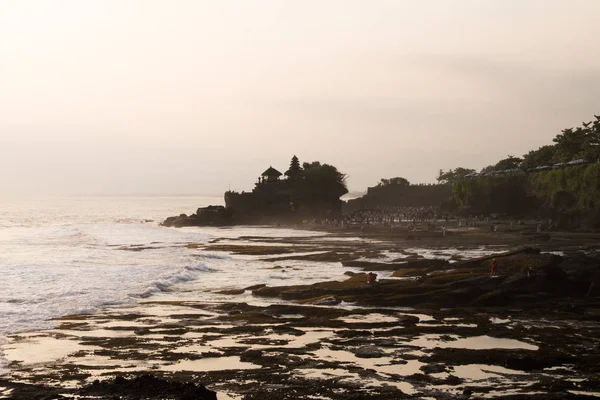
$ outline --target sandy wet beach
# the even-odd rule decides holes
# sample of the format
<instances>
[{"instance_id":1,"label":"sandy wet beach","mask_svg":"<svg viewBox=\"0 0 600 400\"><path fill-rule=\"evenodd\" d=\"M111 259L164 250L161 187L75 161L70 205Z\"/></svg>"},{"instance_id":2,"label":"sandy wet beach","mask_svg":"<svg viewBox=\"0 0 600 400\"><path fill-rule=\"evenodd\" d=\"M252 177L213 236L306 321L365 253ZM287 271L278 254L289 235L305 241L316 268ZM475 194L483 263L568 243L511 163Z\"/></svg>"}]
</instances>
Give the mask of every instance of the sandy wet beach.
<instances>
[{"instance_id":1,"label":"sandy wet beach","mask_svg":"<svg viewBox=\"0 0 600 400\"><path fill-rule=\"evenodd\" d=\"M597 235L558 233L537 235L515 229L493 234L479 230L452 231L442 239L438 232L407 232L373 228L362 235L356 230L340 229L314 236L225 238L202 244L189 243L188 247L199 252L224 252L263 261L265 269L282 274L294 273L295 263L302 261L305 275L310 263L334 262L346 264L332 283L274 287L259 286L231 288L219 294L221 301L194 300L193 294L144 300L133 306L109 308L99 313L58 318L55 330L13 335L2 348L11 372L0 381L0 398L31 398L38 395L89 398L183 398L184 389L161 386L165 392L148 393L129 387L122 381L113 381L117 376L130 379L151 373L156 381L201 383L217 393L218 399L345 399L362 398L385 399L410 398L555 398L596 396L600 389L598 377L600 340L597 334L600 318L598 294L554 289L544 271L553 271L559 257L595 257ZM464 260L488 253L512 250L528 246L543 249L542 253L521 253L500 258L500 278L489 278L488 259L470 263ZM538 263L535 285L523 275L521 263ZM422 272L391 277L409 263L417 261ZM376 270L381 282L368 286L363 272ZM422 261L435 258L453 262L435 267ZM472 290L494 284L485 294Z\"/></svg>"}]
</instances>

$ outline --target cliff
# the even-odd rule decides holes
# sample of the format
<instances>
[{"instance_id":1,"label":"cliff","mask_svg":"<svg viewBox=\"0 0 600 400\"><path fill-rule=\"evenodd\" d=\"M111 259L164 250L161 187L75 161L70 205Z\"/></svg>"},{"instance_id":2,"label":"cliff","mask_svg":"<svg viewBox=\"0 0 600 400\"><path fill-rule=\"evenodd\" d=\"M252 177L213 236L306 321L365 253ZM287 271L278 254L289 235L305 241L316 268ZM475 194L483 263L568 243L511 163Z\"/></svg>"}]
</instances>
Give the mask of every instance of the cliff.
<instances>
[{"instance_id":1,"label":"cliff","mask_svg":"<svg viewBox=\"0 0 600 400\"><path fill-rule=\"evenodd\" d=\"M558 224L568 228L584 227L589 228L600 228L600 163L528 173L523 172L502 176L492 176L469 178L456 182L453 186L454 199L464 212L475 214L498 214L517 217L531 216L551 218Z\"/></svg>"},{"instance_id":2,"label":"cliff","mask_svg":"<svg viewBox=\"0 0 600 400\"><path fill-rule=\"evenodd\" d=\"M350 200L345 204L344 211L350 212L358 209L365 208L388 207L392 206L403 207L423 207L438 206L442 203L449 200L452 195L452 186L447 184L421 185L399 184L382 184L368 188L367 192L364 196Z\"/></svg>"},{"instance_id":3,"label":"cliff","mask_svg":"<svg viewBox=\"0 0 600 400\"><path fill-rule=\"evenodd\" d=\"M271 166L261 174L252 192L243 192L227 191L224 196L226 207L214 206L198 209L197 213L190 216L183 214L179 216L169 218L162 223L166 226L193 226L239 224L290 223L297 222L307 219L337 219L341 217L342 202L339 198L347 193L345 182L345 175L341 173L333 166L319 162L305 163L301 168L298 159L294 156L290 164L290 168L285 172L286 179L279 178L283 175Z\"/></svg>"}]
</instances>

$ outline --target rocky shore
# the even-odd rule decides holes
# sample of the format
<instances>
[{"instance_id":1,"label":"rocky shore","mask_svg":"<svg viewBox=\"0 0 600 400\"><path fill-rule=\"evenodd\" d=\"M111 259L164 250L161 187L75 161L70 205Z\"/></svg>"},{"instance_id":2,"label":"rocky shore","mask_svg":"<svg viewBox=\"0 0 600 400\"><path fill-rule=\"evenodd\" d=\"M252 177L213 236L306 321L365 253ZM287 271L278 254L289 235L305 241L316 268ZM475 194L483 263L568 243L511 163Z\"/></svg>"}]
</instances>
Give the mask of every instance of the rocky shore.
<instances>
[{"instance_id":1,"label":"rocky shore","mask_svg":"<svg viewBox=\"0 0 600 400\"><path fill-rule=\"evenodd\" d=\"M99 314L61 317L55 330L13 336L3 351L10 361L11 375L0 379L0 398L158 399L338 399L439 399L474 398L535 399L592 398L600 393L600 283L600 236L591 233L553 232L540 235L523 228L492 233L474 229L450 230L444 238L437 232L396 232L381 228L360 231L330 228L319 237L252 237L186 244L195 251L215 251L259 259L266 267L285 275L292 263L340 263L348 270L345 278L308 285L240 287L223 292L230 300L225 302L175 301L145 301L133 307L109 309ZM367 283L367 271L380 275L376 283ZM490 276L490 263L496 259L498 276ZM245 300L250 292L257 303Z\"/></svg>"}]
</instances>

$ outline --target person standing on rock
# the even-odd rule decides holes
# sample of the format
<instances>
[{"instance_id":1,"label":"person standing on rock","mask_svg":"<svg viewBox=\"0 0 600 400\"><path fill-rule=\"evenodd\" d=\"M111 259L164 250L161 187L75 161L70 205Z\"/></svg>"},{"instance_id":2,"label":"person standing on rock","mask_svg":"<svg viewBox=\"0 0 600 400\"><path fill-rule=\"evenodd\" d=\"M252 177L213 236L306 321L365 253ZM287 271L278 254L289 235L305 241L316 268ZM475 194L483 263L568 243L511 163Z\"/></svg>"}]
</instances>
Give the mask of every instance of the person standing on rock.
<instances>
[{"instance_id":1,"label":"person standing on rock","mask_svg":"<svg viewBox=\"0 0 600 400\"><path fill-rule=\"evenodd\" d=\"M374 272L369 272L367 275L367 283L372 284L376 282L377 274L373 273Z\"/></svg>"},{"instance_id":2,"label":"person standing on rock","mask_svg":"<svg viewBox=\"0 0 600 400\"><path fill-rule=\"evenodd\" d=\"M491 263L491 269L490 276L495 277L493 276L497 276L497 266L496 259L493 259Z\"/></svg>"}]
</instances>

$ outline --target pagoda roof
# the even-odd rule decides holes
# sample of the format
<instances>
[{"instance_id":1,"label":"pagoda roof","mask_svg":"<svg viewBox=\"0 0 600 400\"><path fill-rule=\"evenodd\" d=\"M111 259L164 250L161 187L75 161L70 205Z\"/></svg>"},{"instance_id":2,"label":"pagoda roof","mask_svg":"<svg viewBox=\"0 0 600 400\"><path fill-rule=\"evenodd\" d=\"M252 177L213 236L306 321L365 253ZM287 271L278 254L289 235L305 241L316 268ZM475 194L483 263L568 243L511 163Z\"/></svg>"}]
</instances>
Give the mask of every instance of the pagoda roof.
<instances>
[{"instance_id":1,"label":"pagoda roof","mask_svg":"<svg viewBox=\"0 0 600 400\"><path fill-rule=\"evenodd\" d=\"M278 177L282 175L282 173L278 171L271 166L267 169L267 170L263 172L261 176L278 176Z\"/></svg>"}]
</instances>

